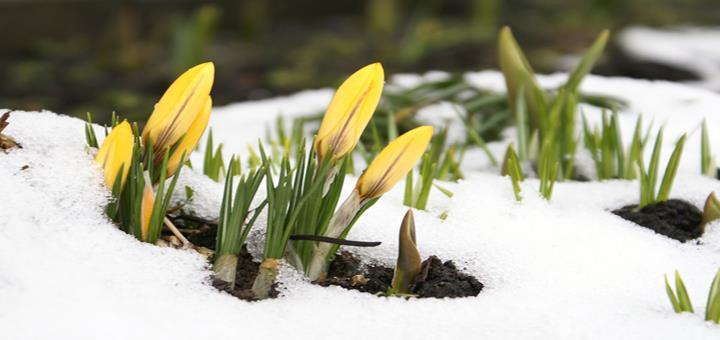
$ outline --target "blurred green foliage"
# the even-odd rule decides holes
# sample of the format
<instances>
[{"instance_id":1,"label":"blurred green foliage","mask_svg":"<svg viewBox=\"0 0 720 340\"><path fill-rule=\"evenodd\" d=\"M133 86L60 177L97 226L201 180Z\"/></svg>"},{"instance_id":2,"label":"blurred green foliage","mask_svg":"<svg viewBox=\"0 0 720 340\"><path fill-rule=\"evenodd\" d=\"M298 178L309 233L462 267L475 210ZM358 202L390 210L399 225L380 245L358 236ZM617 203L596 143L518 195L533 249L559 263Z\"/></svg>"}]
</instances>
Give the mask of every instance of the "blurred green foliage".
<instances>
[{"instance_id":1,"label":"blurred green foliage","mask_svg":"<svg viewBox=\"0 0 720 340\"><path fill-rule=\"evenodd\" d=\"M692 24L713 24L720 13L720 5L714 0L582 0L441 0L294 1L232 0L218 1L180 0L155 1L151 0L122 1L58 0L0 1L0 74L5 76L0 84L0 106L19 109L48 109L82 117L90 110L99 122L107 121L113 111L132 119L143 120L166 87L183 69L206 60L214 60L218 69L213 95L216 105L292 92L305 88L333 86L358 67L373 61L382 61L389 74L404 72L422 72L434 69L457 71L497 67L494 39L500 25L510 25L539 73L556 70L559 55L581 51L603 27L615 30L630 24L661 25Z\"/></svg>"}]
</instances>

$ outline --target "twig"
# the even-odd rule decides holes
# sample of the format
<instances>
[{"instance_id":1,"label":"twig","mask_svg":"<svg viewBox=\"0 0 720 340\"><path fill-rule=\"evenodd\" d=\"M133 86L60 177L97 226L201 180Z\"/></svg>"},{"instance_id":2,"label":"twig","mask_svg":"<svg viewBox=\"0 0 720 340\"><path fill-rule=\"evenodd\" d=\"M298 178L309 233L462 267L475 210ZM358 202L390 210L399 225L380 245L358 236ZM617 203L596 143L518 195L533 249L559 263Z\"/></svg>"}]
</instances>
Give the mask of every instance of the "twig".
<instances>
[{"instance_id":1,"label":"twig","mask_svg":"<svg viewBox=\"0 0 720 340\"><path fill-rule=\"evenodd\" d=\"M167 228L183 243L183 247L186 248L190 248L193 246L191 242L187 240L172 222L166 215L164 218L164 223Z\"/></svg>"},{"instance_id":2,"label":"twig","mask_svg":"<svg viewBox=\"0 0 720 340\"><path fill-rule=\"evenodd\" d=\"M190 215L183 214L179 214L176 218L180 219L199 223L211 226L217 226L219 222L211 220L207 220L202 218Z\"/></svg>"},{"instance_id":3,"label":"twig","mask_svg":"<svg viewBox=\"0 0 720 340\"><path fill-rule=\"evenodd\" d=\"M291 240L299 240L314 241L334 244L341 245L361 247L372 247L379 246L382 242L377 242L355 241L342 239L322 236L310 235L292 235L288 238Z\"/></svg>"}]
</instances>

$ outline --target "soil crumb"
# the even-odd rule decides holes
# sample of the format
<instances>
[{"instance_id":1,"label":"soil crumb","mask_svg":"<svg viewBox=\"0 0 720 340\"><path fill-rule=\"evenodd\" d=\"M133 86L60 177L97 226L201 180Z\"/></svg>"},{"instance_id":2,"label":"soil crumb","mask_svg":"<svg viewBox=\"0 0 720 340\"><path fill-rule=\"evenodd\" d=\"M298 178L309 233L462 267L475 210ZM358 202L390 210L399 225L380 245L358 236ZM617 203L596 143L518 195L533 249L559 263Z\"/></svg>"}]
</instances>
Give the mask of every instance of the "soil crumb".
<instances>
[{"instance_id":1,"label":"soil crumb","mask_svg":"<svg viewBox=\"0 0 720 340\"><path fill-rule=\"evenodd\" d=\"M460 271L451 260L443 263L437 256L432 256L422 263L422 269L416 280L413 293L418 298L451 298L477 296L484 286L474 277ZM376 294L382 294L388 291L391 285L394 269L384 266L371 264L363 265L359 258L348 252L344 251L336 255L330 265L327 278L316 283L322 286L339 286L347 289Z\"/></svg>"},{"instance_id":2,"label":"soil crumb","mask_svg":"<svg viewBox=\"0 0 720 340\"><path fill-rule=\"evenodd\" d=\"M695 206L685 201L676 199L671 199L664 202L648 205L643 208L638 210L636 205L631 205L612 211L616 215L633 222L639 225L650 229L658 233L682 242L698 238L702 235L701 223L702 219L702 212Z\"/></svg>"}]
</instances>

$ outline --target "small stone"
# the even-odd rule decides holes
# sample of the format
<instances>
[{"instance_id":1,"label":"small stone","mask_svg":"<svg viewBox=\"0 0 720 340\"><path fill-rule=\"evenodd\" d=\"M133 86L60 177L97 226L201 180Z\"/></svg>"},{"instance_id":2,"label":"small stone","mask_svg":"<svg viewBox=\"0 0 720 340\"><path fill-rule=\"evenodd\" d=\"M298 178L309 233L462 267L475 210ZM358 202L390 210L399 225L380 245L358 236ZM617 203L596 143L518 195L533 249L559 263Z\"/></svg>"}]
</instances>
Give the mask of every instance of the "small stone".
<instances>
[{"instance_id":1,"label":"small stone","mask_svg":"<svg viewBox=\"0 0 720 340\"><path fill-rule=\"evenodd\" d=\"M367 279L364 275L360 274L352 276L351 281L352 286L365 285L368 283L369 279Z\"/></svg>"}]
</instances>

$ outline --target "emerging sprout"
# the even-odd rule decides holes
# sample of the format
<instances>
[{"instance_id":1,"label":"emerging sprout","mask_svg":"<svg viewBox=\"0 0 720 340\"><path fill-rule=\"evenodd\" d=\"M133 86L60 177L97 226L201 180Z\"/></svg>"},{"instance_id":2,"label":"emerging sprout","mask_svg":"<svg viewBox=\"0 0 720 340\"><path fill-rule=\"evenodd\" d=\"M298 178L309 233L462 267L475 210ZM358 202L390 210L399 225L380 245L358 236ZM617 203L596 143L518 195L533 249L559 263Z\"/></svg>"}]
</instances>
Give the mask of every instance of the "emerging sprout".
<instances>
[{"instance_id":1,"label":"emerging sprout","mask_svg":"<svg viewBox=\"0 0 720 340\"><path fill-rule=\"evenodd\" d=\"M134 142L132 129L128 121L124 121L116 126L106 138L102 144L96 156L95 161L101 165L103 169L106 186L114 191L120 192L125 182L128 172L129 172L133 154Z\"/></svg>"},{"instance_id":2,"label":"emerging sprout","mask_svg":"<svg viewBox=\"0 0 720 340\"><path fill-rule=\"evenodd\" d=\"M655 189L658 176L659 161L663 135L663 131L661 128L656 138L649 167L646 169L640 156L637 162L640 169L640 201L639 208L643 208L647 205L667 201L672 187L682 153L686 135L682 135L678 141L668 162L666 168L661 184L656 194Z\"/></svg>"},{"instance_id":3,"label":"emerging sprout","mask_svg":"<svg viewBox=\"0 0 720 340\"><path fill-rule=\"evenodd\" d=\"M703 234L707 225L707 224L715 220L720 219L720 202L713 191L708 196L705 202L703 212L701 227Z\"/></svg>"},{"instance_id":4,"label":"emerging sprout","mask_svg":"<svg viewBox=\"0 0 720 340\"><path fill-rule=\"evenodd\" d=\"M675 293L669 283L666 274L665 279L666 292L676 313L687 312L693 313L694 312L692 304L689 297L684 283L678 271L675 271L675 284L677 293Z\"/></svg>"},{"instance_id":5,"label":"emerging sprout","mask_svg":"<svg viewBox=\"0 0 720 340\"><path fill-rule=\"evenodd\" d=\"M498 56L500 67L505 79L508 94L507 98L512 111L515 112L518 101L518 95L522 95L525 102L530 104L529 121L531 131L539 127L539 117L540 113L536 110L542 108L546 105L545 94L536 81L534 73L529 63L514 37L510 28L506 26L501 29L498 40ZM533 105L536 103L540 105Z\"/></svg>"},{"instance_id":6,"label":"emerging sprout","mask_svg":"<svg viewBox=\"0 0 720 340\"><path fill-rule=\"evenodd\" d=\"M400 228L399 239L399 251L395 270L389 294L411 294L415 280L421 269L421 257L416 245L415 224L412 210L409 209L404 217Z\"/></svg>"},{"instance_id":7,"label":"emerging sprout","mask_svg":"<svg viewBox=\"0 0 720 340\"><path fill-rule=\"evenodd\" d=\"M318 132L315 142L315 148L319 159L322 160L329 156L332 160L338 160L350 152L354 148L378 105L384 84L384 71L380 63L374 63L360 69L348 78L338 89L327 109Z\"/></svg>"},{"instance_id":8,"label":"emerging sprout","mask_svg":"<svg viewBox=\"0 0 720 340\"><path fill-rule=\"evenodd\" d=\"M701 170L702 174L706 176L715 177L717 171L716 168L715 161L713 158L710 145L709 136L707 125L707 121L703 120L701 131Z\"/></svg>"},{"instance_id":9,"label":"emerging sprout","mask_svg":"<svg viewBox=\"0 0 720 340\"><path fill-rule=\"evenodd\" d=\"M172 175L182 161L179 156L192 150L202 134L208 122L211 105L210 93L214 79L214 64L209 62L194 67L184 73L173 82L158 102L142 133L143 144L148 146L151 140L155 156L154 160L155 166L159 166L163 156L168 151L172 151L167 169L167 175Z\"/></svg>"},{"instance_id":10,"label":"emerging sprout","mask_svg":"<svg viewBox=\"0 0 720 340\"><path fill-rule=\"evenodd\" d=\"M517 154L516 154L512 144L510 144L507 149L501 171L502 176L509 176L511 179L513 190L515 197L518 202L522 200L521 190L520 186L520 182L524 181L524 177Z\"/></svg>"},{"instance_id":11,"label":"emerging sprout","mask_svg":"<svg viewBox=\"0 0 720 340\"><path fill-rule=\"evenodd\" d=\"M222 152L223 144L219 144L215 149L212 130L211 128L208 133L205 149L203 167L203 173L216 182L223 178L225 165Z\"/></svg>"},{"instance_id":12,"label":"emerging sprout","mask_svg":"<svg viewBox=\"0 0 720 340\"><path fill-rule=\"evenodd\" d=\"M595 164L597 178L601 180L618 178L627 179L637 179L637 173L636 166L638 159L642 156L648 135L642 133L642 117L638 117L636 122L632 140L626 152L623 148L620 125L617 111L613 111L609 117L604 111L602 115L601 127L592 129L583 115L584 139L585 146L590 152Z\"/></svg>"},{"instance_id":13,"label":"emerging sprout","mask_svg":"<svg viewBox=\"0 0 720 340\"><path fill-rule=\"evenodd\" d=\"M677 270L675 273L675 282L677 293L673 291L668 281L667 276L665 276L665 281L666 291L675 312L680 313L685 312L694 313L694 310L686 288L684 283ZM705 318L706 321L711 321L715 323L720 323L720 271L719 269L711 284L709 291L706 305Z\"/></svg>"}]
</instances>

